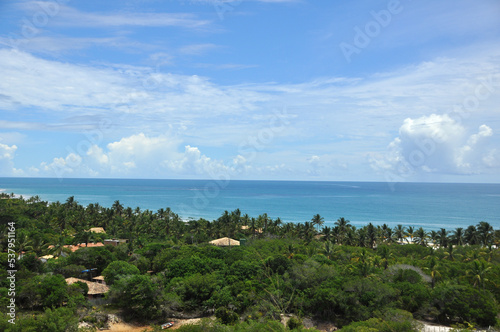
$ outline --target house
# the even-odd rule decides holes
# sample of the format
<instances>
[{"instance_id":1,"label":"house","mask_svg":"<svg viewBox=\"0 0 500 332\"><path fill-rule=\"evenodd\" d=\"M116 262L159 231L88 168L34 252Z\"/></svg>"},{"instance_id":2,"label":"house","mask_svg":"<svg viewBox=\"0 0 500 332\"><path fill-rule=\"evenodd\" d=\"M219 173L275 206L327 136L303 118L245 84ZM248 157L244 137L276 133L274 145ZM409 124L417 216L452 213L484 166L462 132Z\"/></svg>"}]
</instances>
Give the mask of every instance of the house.
<instances>
[{"instance_id":1,"label":"house","mask_svg":"<svg viewBox=\"0 0 500 332\"><path fill-rule=\"evenodd\" d=\"M65 248L68 248L72 251L70 252L74 252L82 248L89 247L102 247L105 245L101 242L96 242L98 243L87 243L89 244L82 243L74 245L64 245ZM54 247L55 246L51 245L47 248L49 249L53 249ZM65 252L60 255L65 256L66 256Z\"/></svg>"},{"instance_id":2,"label":"house","mask_svg":"<svg viewBox=\"0 0 500 332\"><path fill-rule=\"evenodd\" d=\"M255 228L254 231L255 234L262 234L263 232L262 228ZM245 231L249 231L250 230L250 226L244 225L240 227L242 228L241 229Z\"/></svg>"},{"instance_id":3,"label":"house","mask_svg":"<svg viewBox=\"0 0 500 332\"><path fill-rule=\"evenodd\" d=\"M95 281L94 282L101 284L106 285L106 282L104 280L104 276L98 276L91 279Z\"/></svg>"},{"instance_id":4,"label":"house","mask_svg":"<svg viewBox=\"0 0 500 332\"><path fill-rule=\"evenodd\" d=\"M105 239L104 241L104 245L111 245L116 246L120 244L127 243L128 243L128 239Z\"/></svg>"},{"instance_id":5,"label":"house","mask_svg":"<svg viewBox=\"0 0 500 332\"><path fill-rule=\"evenodd\" d=\"M106 285L96 282L92 282L82 279L76 278L70 277L72 278L67 278L65 279L67 284L70 285L76 282L82 282L88 285L89 290L88 291L88 299L96 299L101 298L109 291L109 287Z\"/></svg>"},{"instance_id":6,"label":"house","mask_svg":"<svg viewBox=\"0 0 500 332\"><path fill-rule=\"evenodd\" d=\"M230 246L228 247L235 246L240 246L240 241L239 241L226 237L218 239L209 242L210 244L215 245L221 247L225 247Z\"/></svg>"},{"instance_id":7,"label":"house","mask_svg":"<svg viewBox=\"0 0 500 332\"><path fill-rule=\"evenodd\" d=\"M99 227L93 227L88 231L95 233L106 233L104 229L105 228Z\"/></svg>"},{"instance_id":8,"label":"house","mask_svg":"<svg viewBox=\"0 0 500 332\"><path fill-rule=\"evenodd\" d=\"M39 257L40 261L44 263L45 263L50 259L54 258L54 256L52 255L47 255Z\"/></svg>"}]
</instances>

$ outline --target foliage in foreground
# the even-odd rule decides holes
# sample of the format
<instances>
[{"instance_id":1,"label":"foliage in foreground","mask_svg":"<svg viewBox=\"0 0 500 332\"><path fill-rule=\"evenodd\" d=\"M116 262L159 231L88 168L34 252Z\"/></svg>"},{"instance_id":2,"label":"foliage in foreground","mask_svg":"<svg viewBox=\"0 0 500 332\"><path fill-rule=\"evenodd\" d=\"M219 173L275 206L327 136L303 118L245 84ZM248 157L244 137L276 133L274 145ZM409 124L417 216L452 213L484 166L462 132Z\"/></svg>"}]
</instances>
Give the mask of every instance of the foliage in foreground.
<instances>
[{"instance_id":1,"label":"foliage in foreground","mask_svg":"<svg viewBox=\"0 0 500 332\"><path fill-rule=\"evenodd\" d=\"M194 220L184 223L169 209L161 209L155 213L122 207L117 201L111 209L92 205L83 207L70 198L65 204L40 202L36 200L0 199L1 259L7 261L6 222L16 222L17 250L27 252L18 263L17 286L18 324L14 327L0 319L0 328L31 330L72 331L78 322L69 315L89 305L85 298L88 291L84 284L67 286L64 277L89 278L83 270L94 269L112 286L107 299L128 317L149 322L161 322L164 317L194 317L214 315L217 321L207 320L200 326L181 327L187 331L209 330L216 331L287 330L279 321L281 314L292 314L299 318L287 327L302 330L301 318L309 317L333 322L345 331L380 330L414 331L416 327L413 317L445 324L472 324L480 326L496 325L500 298L500 253L494 246L500 237L487 223L481 222L464 230L429 232L399 225L394 229L370 224L358 229L340 217L334 228L322 227L322 219L318 214L309 222L297 225L270 219L266 214L253 219L238 210L224 213L216 221ZM73 253L65 252L64 245L101 240L108 237L128 238L130 242L122 245L80 249ZM248 239L246 246L227 248L210 246L207 241L222 236ZM5 311L8 287L5 269L0 274L0 301ZM38 258L48 252L58 257L42 264ZM88 232L93 226L106 228L106 235ZM407 239L414 244L400 245ZM433 242L434 248L427 246L429 241Z\"/></svg>"}]
</instances>

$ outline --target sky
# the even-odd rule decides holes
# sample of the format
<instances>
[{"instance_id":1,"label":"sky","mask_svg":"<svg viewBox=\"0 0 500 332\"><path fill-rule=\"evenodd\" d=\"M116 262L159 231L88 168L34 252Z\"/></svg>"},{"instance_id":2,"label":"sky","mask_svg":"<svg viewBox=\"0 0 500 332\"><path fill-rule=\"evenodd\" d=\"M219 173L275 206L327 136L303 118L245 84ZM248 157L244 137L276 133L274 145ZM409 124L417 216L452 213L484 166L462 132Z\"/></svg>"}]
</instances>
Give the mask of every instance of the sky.
<instances>
[{"instance_id":1,"label":"sky","mask_svg":"<svg viewBox=\"0 0 500 332\"><path fill-rule=\"evenodd\" d=\"M0 177L218 179L343 181L482 182L500 184L500 2L496 0L389 1L275 0L139 0L81 1L61 0L39 1L9 0L0 3Z\"/></svg>"}]
</instances>

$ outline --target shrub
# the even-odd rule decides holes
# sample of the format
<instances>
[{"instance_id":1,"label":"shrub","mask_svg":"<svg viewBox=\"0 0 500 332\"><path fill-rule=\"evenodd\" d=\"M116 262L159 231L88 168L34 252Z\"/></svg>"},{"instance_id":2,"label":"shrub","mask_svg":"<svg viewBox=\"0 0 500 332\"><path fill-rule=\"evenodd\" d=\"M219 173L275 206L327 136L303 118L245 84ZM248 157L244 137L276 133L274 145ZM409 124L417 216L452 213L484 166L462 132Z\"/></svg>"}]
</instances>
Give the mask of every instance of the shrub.
<instances>
[{"instance_id":1,"label":"shrub","mask_svg":"<svg viewBox=\"0 0 500 332\"><path fill-rule=\"evenodd\" d=\"M219 307L215 312L215 314L216 318L220 320L223 324L228 325L232 325L236 323L239 319L239 316L233 311L224 307Z\"/></svg>"},{"instance_id":2,"label":"shrub","mask_svg":"<svg viewBox=\"0 0 500 332\"><path fill-rule=\"evenodd\" d=\"M433 294L434 303L439 312L438 317L439 321L447 323L456 322L460 323L469 322L474 322L481 326L494 326L496 323L496 317L498 313L498 306L492 294L486 291L480 290L468 285L463 285L443 284L436 287Z\"/></svg>"},{"instance_id":3,"label":"shrub","mask_svg":"<svg viewBox=\"0 0 500 332\"><path fill-rule=\"evenodd\" d=\"M302 327L302 320L299 318L294 316L290 318L287 323L287 327L291 330L293 330Z\"/></svg>"},{"instance_id":4,"label":"shrub","mask_svg":"<svg viewBox=\"0 0 500 332\"><path fill-rule=\"evenodd\" d=\"M119 278L124 276L140 274L139 270L136 266L131 264L124 261L114 261L109 264L102 272L104 279L107 284L111 285Z\"/></svg>"}]
</instances>

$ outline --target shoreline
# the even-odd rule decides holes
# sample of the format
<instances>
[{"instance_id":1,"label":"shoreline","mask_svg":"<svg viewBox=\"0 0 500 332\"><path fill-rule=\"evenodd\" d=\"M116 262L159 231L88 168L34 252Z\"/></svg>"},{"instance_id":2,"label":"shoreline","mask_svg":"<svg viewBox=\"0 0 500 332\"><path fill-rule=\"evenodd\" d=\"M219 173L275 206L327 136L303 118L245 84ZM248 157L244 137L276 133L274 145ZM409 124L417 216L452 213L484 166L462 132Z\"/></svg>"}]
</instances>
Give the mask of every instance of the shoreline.
<instances>
[{"instance_id":1,"label":"shoreline","mask_svg":"<svg viewBox=\"0 0 500 332\"><path fill-rule=\"evenodd\" d=\"M205 188L200 180L147 182L123 180L110 180L104 181L93 179L78 180L70 179L61 183L53 179L42 178L37 181L29 181L25 179L2 178L9 181L0 182L1 192L6 194L13 191L16 197L30 198L36 196L49 203L59 202L64 203L68 197L74 196L76 201L83 206L96 203L109 209L117 199L124 207L139 208L143 211L148 210L155 212L162 208L169 207L185 222L202 218L211 221L219 219L226 210L230 212L239 209L244 214L256 218L265 213L273 220L279 218L285 223L300 223L309 222L314 215L319 213L325 220L325 226L332 227L340 216L350 220L352 226L362 227L370 223L376 226L386 225L391 228L401 225L438 231L442 228L452 230L460 227L465 228L480 221L485 221L500 229L500 207L495 200L500 194L500 185L484 185L456 184L464 187L421 184L415 187L411 186L405 191L393 193L387 191L383 184L359 183L361 188L353 188L342 186L319 186L292 182L277 186L272 185L267 181L246 181L252 185L238 183L222 188Z\"/></svg>"},{"instance_id":2,"label":"shoreline","mask_svg":"<svg viewBox=\"0 0 500 332\"><path fill-rule=\"evenodd\" d=\"M350 222L350 225L354 226L357 229L362 228L371 223L376 227L386 225L392 229L396 228L399 224L405 228L412 227L416 230L421 227L427 232L439 230L444 227L447 231L451 231L460 227L449 227L449 225L438 224L443 227L425 227L424 224L416 223L409 223L388 221L384 222L376 221L354 221L347 218ZM24 200L28 200L33 197L39 196L41 201L47 202L47 204L58 202L62 204L65 202L61 201L55 201L45 200L38 195L26 195L13 193L8 193L6 189L0 188L0 196L2 193L9 195L14 194L14 199L19 199L22 197ZM198 217L199 218L189 217L184 217L179 215L179 218L182 222L187 223L194 220L204 219L213 222L219 218L224 212L222 210L218 217L214 218ZM325 221L323 225L329 227L333 228L336 221ZM305 222L303 221L292 221L282 220L284 224L289 223L297 224ZM415 241L411 243L405 239L402 243L397 242L401 245L412 244L416 244ZM89 204L96 204L96 202L85 205L81 203L75 198L76 202L86 208L87 208ZM111 208L111 206L105 206L99 203L100 206L106 208ZM432 243L427 243L426 246L429 247L433 246ZM257 218L258 216L248 216L251 218ZM172 210L172 212L177 214L176 210ZM141 209L141 211L145 211L149 209ZM158 211L149 210L155 213ZM129 207L124 205L124 208ZM70 195L66 198L72 197ZM309 222L311 220L305 220ZM470 225L461 228L464 228Z\"/></svg>"}]
</instances>

